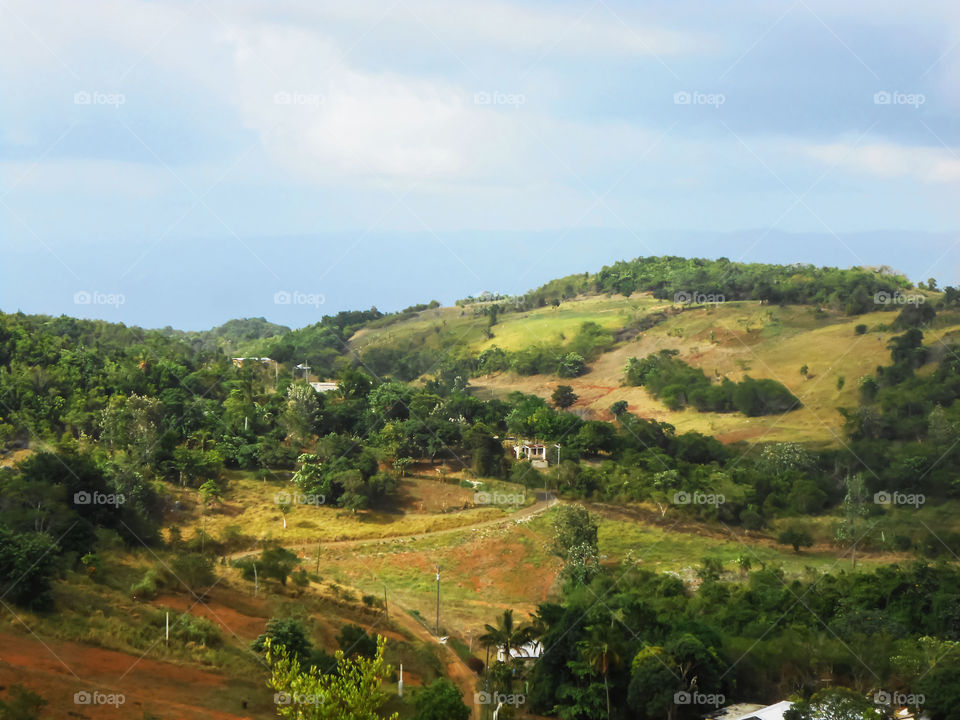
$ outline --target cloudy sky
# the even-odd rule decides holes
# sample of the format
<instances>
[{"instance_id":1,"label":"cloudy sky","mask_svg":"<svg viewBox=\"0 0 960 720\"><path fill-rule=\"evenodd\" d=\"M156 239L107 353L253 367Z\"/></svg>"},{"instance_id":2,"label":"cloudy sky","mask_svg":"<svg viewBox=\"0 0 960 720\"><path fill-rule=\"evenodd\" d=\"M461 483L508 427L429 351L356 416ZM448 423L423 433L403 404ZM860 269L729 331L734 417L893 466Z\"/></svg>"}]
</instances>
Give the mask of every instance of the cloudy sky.
<instances>
[{"instance_id":1,"label":"cloudy sky","mask_svg":"<svg viewBox=\"0 0 960 720\"><path fill-rule=\"evenodd\" d=\"M248 314L299 326L338 309L371 306L393 309L435 297L446 302L485 289L520 292L557 274L596 269L619 258L668 252L765 261L895 265L915 278L960 283L960 122L960 4L951 1L801 0L512 2L468 0L248 1L0 0L0 309L102 317L153 326L203 327ZM275 303L277 292L311 296L317 302Z\"/></svg>"}]
</instances>

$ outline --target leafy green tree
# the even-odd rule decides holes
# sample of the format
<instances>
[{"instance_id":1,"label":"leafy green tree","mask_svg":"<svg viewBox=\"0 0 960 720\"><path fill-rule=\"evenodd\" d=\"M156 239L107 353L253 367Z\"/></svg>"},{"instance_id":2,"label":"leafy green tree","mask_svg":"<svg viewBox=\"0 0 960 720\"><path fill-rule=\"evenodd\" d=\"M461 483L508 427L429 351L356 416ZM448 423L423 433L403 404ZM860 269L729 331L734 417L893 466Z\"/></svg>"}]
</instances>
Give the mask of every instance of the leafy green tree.
<instances>
[{"instance_id":1,"label":"leafy green tree","mask_svg":"<svg viewBox=\"0 0 960 720\"><path fill-rule=\"evenodd\" d=\"M377 640L370 637L364 629L356 625L348 624L342 627L337 637L337 642L340 649L347 657L351 657L360 656L368 658L374 658L377 648Z\"/></svg>"},{"instance_id":2,"label":"leafy green tree","mask_svg":"<svg viewBox=\"0 0 960 720\"><path fill-rule=\"evenodd\" d=\"M0 720L37 720L42 710L48 703L44 698L19 684L9 687L9 700L0 700Z\"/></svg>"},{"instance_id":3,"label":"leafy green tree","mask_svg":"<svg viewBox=\"0 0 960 720\"><path fill-rule=\"evenodd\" d=\"M571 386L565 385L558 385L552 394L551 399L555 406L561 409L565 409L573 405L577 401L578 397Z\"/></svg>"},{"instance_id":4,"label":"leafy green tree","mask_svg":"<svg viewBox=\"0 0 960 720\"><path fill-rule=\"evenodd\" d=\"M417 710L413 720L468 720L471 716L471 709L463 701L463 696L459 689L447 678L439 678L428 686L416 692L414 696L414 705Z\"/></svg>"},{"instance_id":5,"label":"leafy green tree","mask_svg":"<svg viewBox=\"0 0 960 720\"><path fill-rule=\"evenodd\" d=\"M279 546L275 546L263 549L257 565L260 578L274 579L285 585L290 574L299 562L298 557L291 551Z\"/></svg>"},{"instance_id":6,"label":"leafy green tree","mask_svg":"<svg viewBox=\"0 0 960 720\"><path fill-rule=\"evenodd\" d=\"M559 361L556 372L559 377L566 378L570 378L577 377L584 374L587 370L585 358L580 354L573 351L562 356Z\"/></svg>"},{"instance_id":7,"label":"leafy green tree","mask_svg":"<svg viewBox=\"0 0 960 720\"><path fill-rule=\"evenodd\" d=\"M298 659L290 655L283 646L273 648L270 639L265 640L266 658L271 671L267 684L281 699L275 710L280 717L292 720L384 720L379 711L386 699L381 686L393 670L383 659L385 640L381 637L378 642L376 654L373 658L346 658L341 650L336 653L337 673L325 674L315 666L305 669ZM387 720L398 720L398 713L393 713Z\"/></svg>"},{"instance_id":8,"label":"leafy green tree","mask_svg":"<svg viewBox=\"0 0 960 720\"><path fill-rule=\"evenodd\" d=\"M306 664L310 656L313 646L308 636L306 628L299 620L291 618L271 618L267 624L266 631L257 638L251 646L253 650L259 653L265 652L269 641L275 649L282 646L286 649L289 657L297 659L301 664Z\"/></svg>"},{"instance_id":9,"label":"leafy green tree","mask_svg":"<svg viewBox=\"0 0 960 720\"><path fill-rule=\"evenodd\" d=\"M288 434L301 443L305 443L313 433L319 410L319 403L316 393L311 386L305 383L296 383L289 386L287 393L287 399L281 421Z\"/></svg>"},{"instance_id":10,"label":"leafy green tree","mask_svg":"<svg viewBox=\"0 0 960 720\"><path fill-rule=\"evenodd\" d=\"M16 533L0 524L0 596L15 604L38 609L48 608L51 603L51 580L57 568L56 552L60 549L53 539L45 533Z\"/></svg>"},{"instance_id":11,"label":"leafy green tree","mask_svg":"<svg viewBox=\"0 0 960 720\"><path fill-rule=\"evenodd\" d=\"M611 413L614 417L618 419L628 411L629 405L627 401L621 400L615 402L611 405L609 409Z\"/></svg>"},{"instance_id":12,"label":"leafy green tree","mask_svg":"<svg viewBox=\"0 0 960 720\"><path fill-rule=\"evenodd\" d=\"M554 537L552 549L555 554L563 559L567 559L572 549L585 545L595 550L598 545L598 524L591 514L582 505L561 505L558 509L553 525Z\"/></svg>"},{"instance_id":13,"label":"leafy green tree","mask_svg":"<svg viewBox=\"0 0 960 720\"><path fill-rule=\"evenodd\" d=\"M852 565L856 568L856 545L862 539L863 529L861 519L867 517L869 496L862 474L857 474L846 478L845 483L847 491L842 504L843 518L836 530L836 540L850 549Z\"/></svg>"},{"instance_id":14,"label":"leafy green tree","mask_svg":"<svg viewBox=\"0 0 960 720\"><path fill-rule=\"evenodd\" d=\"M674 694L677 690L678 680L673 667L673 660L663 647L650 645L641 649L634 658L631 665L631 676L628 694L628 705L639 720L672 720L676 715L677 706L674 702Z\"/></svg>"},{"instance_id":15,"label":"leafy green tree","mask_svg":"<svg viewBox=\"0 0 960 720\"><path fill-rule=\"evenodd\" d=\"M603 679L606 703L606 716L609 720L611 711L610 698L609 677L612 669L621 662L618 639L619 632L611 625L603 625L595 626L588 628L588 638L580 643L581 655L595 673L601 675Z\"/></svg>"},{"instance_id":16,"label":"leafy green tree","mask_svg":"<svg viewBox=\"0 0 960 720\"><path fill-rule=\"evenodd\" d=\"M862 694L850 689L837 687L825 689L816 693L808 700L802 700L795 703L784 715L784 720L877 720L882 717L881 713L868 698Z\"/></svg>"},{"instance_id":17,"label":"leafy green tree","mask_svg":"<svg viewBox=\"0 0 960 720\"><path fill-rule=\"evenodd\" d=\"M795 553L799 553L801 547L811 547L813 544L813 538L807 530L795 526L791 526L779 534L778 541L780 544L789 545L793 547Z\"/></svg>"}]
</instances>

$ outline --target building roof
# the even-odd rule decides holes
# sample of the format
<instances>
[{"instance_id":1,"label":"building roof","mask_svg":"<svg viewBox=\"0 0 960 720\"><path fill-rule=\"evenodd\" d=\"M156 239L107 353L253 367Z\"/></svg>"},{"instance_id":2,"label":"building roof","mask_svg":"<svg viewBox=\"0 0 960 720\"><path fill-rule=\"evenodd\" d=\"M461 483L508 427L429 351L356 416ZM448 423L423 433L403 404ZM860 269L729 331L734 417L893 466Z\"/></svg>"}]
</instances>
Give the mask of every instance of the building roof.
<instances>
[{"instance_id":1,"label":"building roof","mask_svg":"<svg viewBox=\"0 0 960 720\"><path fill-rule=\"evenodd\" d=\"M783 701L757 710L753 710L730 720L783 720L784 714L792 707L793 703L789 701Z\"/></svg>"}]
</instances>

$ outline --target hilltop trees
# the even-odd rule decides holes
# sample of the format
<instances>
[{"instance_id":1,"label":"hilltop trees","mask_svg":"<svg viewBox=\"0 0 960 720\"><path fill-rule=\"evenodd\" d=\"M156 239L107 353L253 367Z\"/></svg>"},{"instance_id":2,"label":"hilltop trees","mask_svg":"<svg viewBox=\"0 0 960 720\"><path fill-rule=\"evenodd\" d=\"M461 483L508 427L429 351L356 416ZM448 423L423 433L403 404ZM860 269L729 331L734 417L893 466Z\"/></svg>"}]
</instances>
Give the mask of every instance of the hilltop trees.
<instances>
[{"instance_id":1,"label":"hilltop trees","mask_svg":"<svg viewBox=\"0 0 960 720\"><path fill-rule=\"evenodd\" d=\"M701 369L691 367L678 358L677 350L663 350L644 359L632 358L625 367L625 385L642 385L670 408L677 411L690 404L702 412L730 412L735 410L749 416L756 416L786 412L800 407L800 402L787 388L777 381L769 379L754 379L746 375L740 383L735 383L725 378L720 385L712 384Z\"/></svg>"}]
</instances>

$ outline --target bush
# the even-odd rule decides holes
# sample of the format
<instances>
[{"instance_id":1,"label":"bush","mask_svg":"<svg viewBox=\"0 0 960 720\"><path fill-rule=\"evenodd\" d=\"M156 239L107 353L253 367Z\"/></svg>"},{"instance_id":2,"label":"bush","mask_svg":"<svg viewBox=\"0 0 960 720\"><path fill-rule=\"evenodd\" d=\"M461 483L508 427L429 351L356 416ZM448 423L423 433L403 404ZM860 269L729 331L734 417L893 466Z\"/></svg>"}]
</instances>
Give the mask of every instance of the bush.
<instances>
[{"instance_id":1,"label":"bush","mask_svg":"<svg viewBox=\"0 0 960 720\"><path fill-rule=\"evenodd\" d=\"M171 637L186 642L190 642L209 647L213 647L219 645L221 641L221 636L219 628L209 620L187 613L183 613L171 620L170 629Z\"/></svg>"},{"instance_id":2,"label":"bush","mask_svg":"<svg viewBox=\"0 0 960 720\"><path fill-rule=\"evenodd\" d=\"M131 585L130 593L134 600L150 600L156 597L158 593L158 588L163 587L163 581L159 572L155 568L150 568L145 573L141 580Z\"/></svg>"},{"instance_id":3,"label":"bush","mask_svg":"<svg viewBox=\"0 0 960 720\"><path fill-rule=\"evenodd\" d=\"M868 328L866 324L857 324L854 329L855 330L855 334L860 335L866 334Z\"/></svg>"},{"instance_id":4,"label":"bush","mask_svg":"<svg viewBox=\"0 0 960 720\"><path fill-rule=\"evenodd\" d=\"M778 542L785 545L791 545L797 554L801 547L809 547L813 545L813 539L809 532L804 529L795 527L789 527L778 535Z\"/></svg>"},{"instance_id":5,"label":"bush","mask_svg":"<svg viewBox=\"0 0 960 720\"><path fill-rule=\"evenodd\" d=\"M469 720L471 712L470 708L464 704L462 694L456 686L447 678L442 678L435 681L430 685L416 692L414 696L414 704L417 710L413 720Z\"/></svg>"},{"instance_id":6,"label":"bush","mask_svg":"<svg viewBox=\"0 0 960 720\"><path fill-rule=\"evenodd\" d=\"M197 554L190 553L181 555L174 559L171 569L178 581L190 592L197 595L204 593L214 584L215 578L212 558Z\"/></svg>"},{"instance_id":7,"label":"bush","mask_svg":"<svg viewBox=\"0 0 960 720\"><path fill-rule=\"evenodd\" d=\"M368 635L365 630L356 625L349 624L343 626L337 637L337 641L340 648L346 657L362 656L370 659L376 655L377 645L376 640Z\"/></svg>"}]
</instances>

